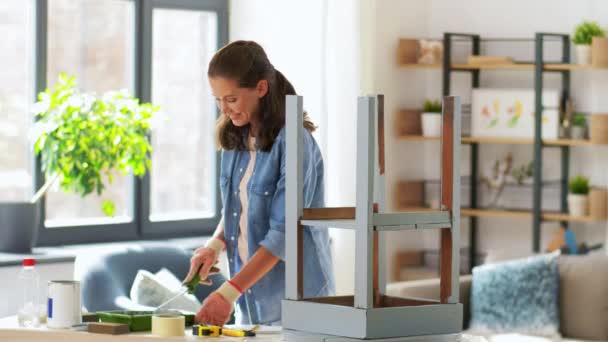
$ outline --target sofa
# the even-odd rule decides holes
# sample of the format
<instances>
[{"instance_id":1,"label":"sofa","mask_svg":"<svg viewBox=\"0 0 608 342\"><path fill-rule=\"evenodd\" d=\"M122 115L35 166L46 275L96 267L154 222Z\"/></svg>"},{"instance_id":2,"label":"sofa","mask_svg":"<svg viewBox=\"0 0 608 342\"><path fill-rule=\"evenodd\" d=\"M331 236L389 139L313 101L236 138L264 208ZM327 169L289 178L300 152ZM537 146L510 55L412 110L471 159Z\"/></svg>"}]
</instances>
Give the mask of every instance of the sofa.
<instances>
[{"instance_id":1,"label":"sofa","mask_svg":"<svg viewBox=\"0 0 608 342\"><path fill-rule=\"evenodd\" d=\"M595 254L583 256L569 256L563 255L558 257L559 281L559 290L560 332L563 342L601 341L608 341L608 256ZM393 296L439 299L439 279L422 280L391 283L387 285L387 294ZM463 331L468 329L470 318L470 294L473 275L460 276L460 301L463 305ZM550 341L550 339L540 338L533 338L514 334L509 338L499 338L498 333L495 337L487 336L489 341L537 341Z\"/></svg>"},{"instance_id":2,"label":"sofa","mask_svg":"<svg viewBox=\"0 0 608 342\"><path fill-rule=\"evenodd\" d=\"M156 272L165 267L181 280L185 277L189 269L192 252L181 248L162 245L144 245L134 244L127 246L120 246L100 251L93 251L79 255L75 262L74 279L81 281L82 305L89 311L120 310L143 310L148 309L130 300L129 293L134 280L139 270L146 270L150 272ZM212 286L198 286L194 294L199 301L203 301L207 296L224 282L226 278L221 274L216 274L209 277L213 282Z\"/></svg>"}]
</instances>

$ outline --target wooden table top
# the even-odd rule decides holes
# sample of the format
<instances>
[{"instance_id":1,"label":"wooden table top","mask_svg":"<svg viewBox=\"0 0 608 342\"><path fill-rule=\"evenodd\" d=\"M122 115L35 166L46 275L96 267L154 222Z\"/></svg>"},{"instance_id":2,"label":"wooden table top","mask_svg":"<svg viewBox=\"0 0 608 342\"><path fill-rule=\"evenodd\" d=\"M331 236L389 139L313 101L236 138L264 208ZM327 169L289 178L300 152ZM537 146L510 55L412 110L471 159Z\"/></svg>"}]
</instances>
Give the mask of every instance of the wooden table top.
<instances>
[{"instance_id":1,"label":"wooden table top","mask_svg":"<svg viewBox=\"0 0 608 342\"><path fill-rule=\"evenodd\" d=\"M191 329L186 329L184 337L160 337L145 333L133 333L121 335L114 335L98 334L66 329L49 329L45 327L27 329L18 327L17 316L12 316L0 319L0 341L15 342L68 342L72 341L85 342L166 342L209 340L215 342L233 342L237 341L264 342L345 342L368 341L399 342L477 342L477 340L471 340L460 335L425 336L404 338L396 338L377 340L361 340L334 336L320 335L284 330L275 326L261 326L257 331L257 337L238 338L230 337L199 337L191 335Z\"/></svg>"}]
</instances>

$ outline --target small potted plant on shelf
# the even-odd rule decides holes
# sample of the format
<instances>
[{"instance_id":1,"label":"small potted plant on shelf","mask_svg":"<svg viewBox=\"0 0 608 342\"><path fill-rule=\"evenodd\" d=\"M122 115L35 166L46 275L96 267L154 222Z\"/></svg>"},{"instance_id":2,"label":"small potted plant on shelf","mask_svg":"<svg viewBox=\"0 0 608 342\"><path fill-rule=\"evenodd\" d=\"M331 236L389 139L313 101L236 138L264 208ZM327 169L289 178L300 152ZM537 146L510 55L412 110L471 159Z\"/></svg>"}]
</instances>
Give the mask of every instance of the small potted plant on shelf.
<instances>
[{"instance_id":1,"label":"small potted plant on shelf","mask_svg":"<svg viewBox=\"0 0 608 342\"><path fill-rule=\"evenodd\" d=\"M573 116L570 131L570 137L573 139L586 139L587 124L587 120L585 114L579 112L573 114Z\"/></svg>"},{"instance_id":2,"label":"small potted plant on shelf","mask_svg":"<svg viewBox=\"0 0 608 342\"><path fill-rule=\"evenodd\" d=\"M37 239L37 230L40 223L40 200L53 184L57 183L63 191L77 193L83 197L93 193L102 195L107 183L111 183L116 171L126 174L131 173L136 176L143 176L150 167L150 157L151 147L148 137L152 115L160 108L147 103L141 104L125 90L107 92L99 96L92 93L84 93L78 90L75 78L61 74L57 85L38 94L38 102L34 104L33 111L37 120L32 133L35 153L40 157L40 163L46 182L29 202L0 203L0 215L3 225L0 231L0 252L29 253ZM113 201L105 200L101 209L107 216L113 216L115 208Z\"/></svg>"},{"instance_id":3,"label":"small potted plant on shelf","mask_svg":"<svg viewBox=\"0 0 608 342\"><path fill-rule=\"evenodd\" d=\"M569 193L567 198L569 211L570 215L575 216L586 216L588 212L588 204L589 182L589 178L579 175L571 179L569 183Z\"/></svg>"},{"instance_id":4,"label":"small potted plant on shelf","mask_svg":"<svg viewBox=\"0 0 608 342\"><path fill-rule=\"evenodd\" d=\"M588 21L584 21L576 27L572 40L576 47L576 60L577 64L586 65L591 64L591 46L593 37L604 37L605 34L602 28L595 22Z\"/></svg>"},{"instance_id":5,"label":"small potted plant on shelf","mask_svg":"<svg viewBox=\"0 0 608 342\"><path fill-rule=\"evenodd\" d=\"M441 130L441 116L442 106L440 100L434 100L426 99L423 105L422 122L422 126L423 136L436 137L440 136Z\"/></svg>"}]
</instances>

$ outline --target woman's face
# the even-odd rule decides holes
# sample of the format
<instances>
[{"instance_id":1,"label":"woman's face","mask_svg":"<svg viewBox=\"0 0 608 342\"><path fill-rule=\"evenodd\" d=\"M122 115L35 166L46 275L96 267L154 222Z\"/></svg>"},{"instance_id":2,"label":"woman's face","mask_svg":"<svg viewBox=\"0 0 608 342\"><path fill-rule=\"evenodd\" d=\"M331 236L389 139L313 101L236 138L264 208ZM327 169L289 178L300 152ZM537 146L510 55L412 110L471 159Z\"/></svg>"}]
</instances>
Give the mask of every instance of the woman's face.
<instances>
[{"instance_id":1,"label":"woman's face","mask_svg":"<svg viewBox=\"0 0 608 342\"><path fill-rule=\"evenodd\" d=\"M212 77L209 81L213 96L216 98L216 102L222 114L228 116L235 126L241 127L251 123L254 133L257 128L253 119L258 112L259 108L260 98L267 94L268 88L268 84L266 80L260 80L255 88L245 88L239 87L236 80L220 77Z\"/></svg>"}]
</instances>

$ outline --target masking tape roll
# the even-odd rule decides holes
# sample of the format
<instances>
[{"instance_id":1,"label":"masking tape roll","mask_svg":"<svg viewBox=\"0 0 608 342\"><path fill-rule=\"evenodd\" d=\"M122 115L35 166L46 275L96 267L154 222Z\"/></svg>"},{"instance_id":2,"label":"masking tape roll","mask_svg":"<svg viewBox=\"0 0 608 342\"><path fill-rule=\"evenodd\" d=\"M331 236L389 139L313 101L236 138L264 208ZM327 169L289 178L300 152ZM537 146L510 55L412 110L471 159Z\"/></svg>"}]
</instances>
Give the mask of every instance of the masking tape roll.
<instances>
[{"instance_id":1,"label":"masking tape roll","mask_svg":"<svg viewBox=\"0 0 608 342\"><path fill-rule=\"evenodd\" d=\"M185 324L185 318L183 315L161 314L159 315L154 315L152 318L152 334L159 336L184 336Z\"/></svg>"}]
</instances>

